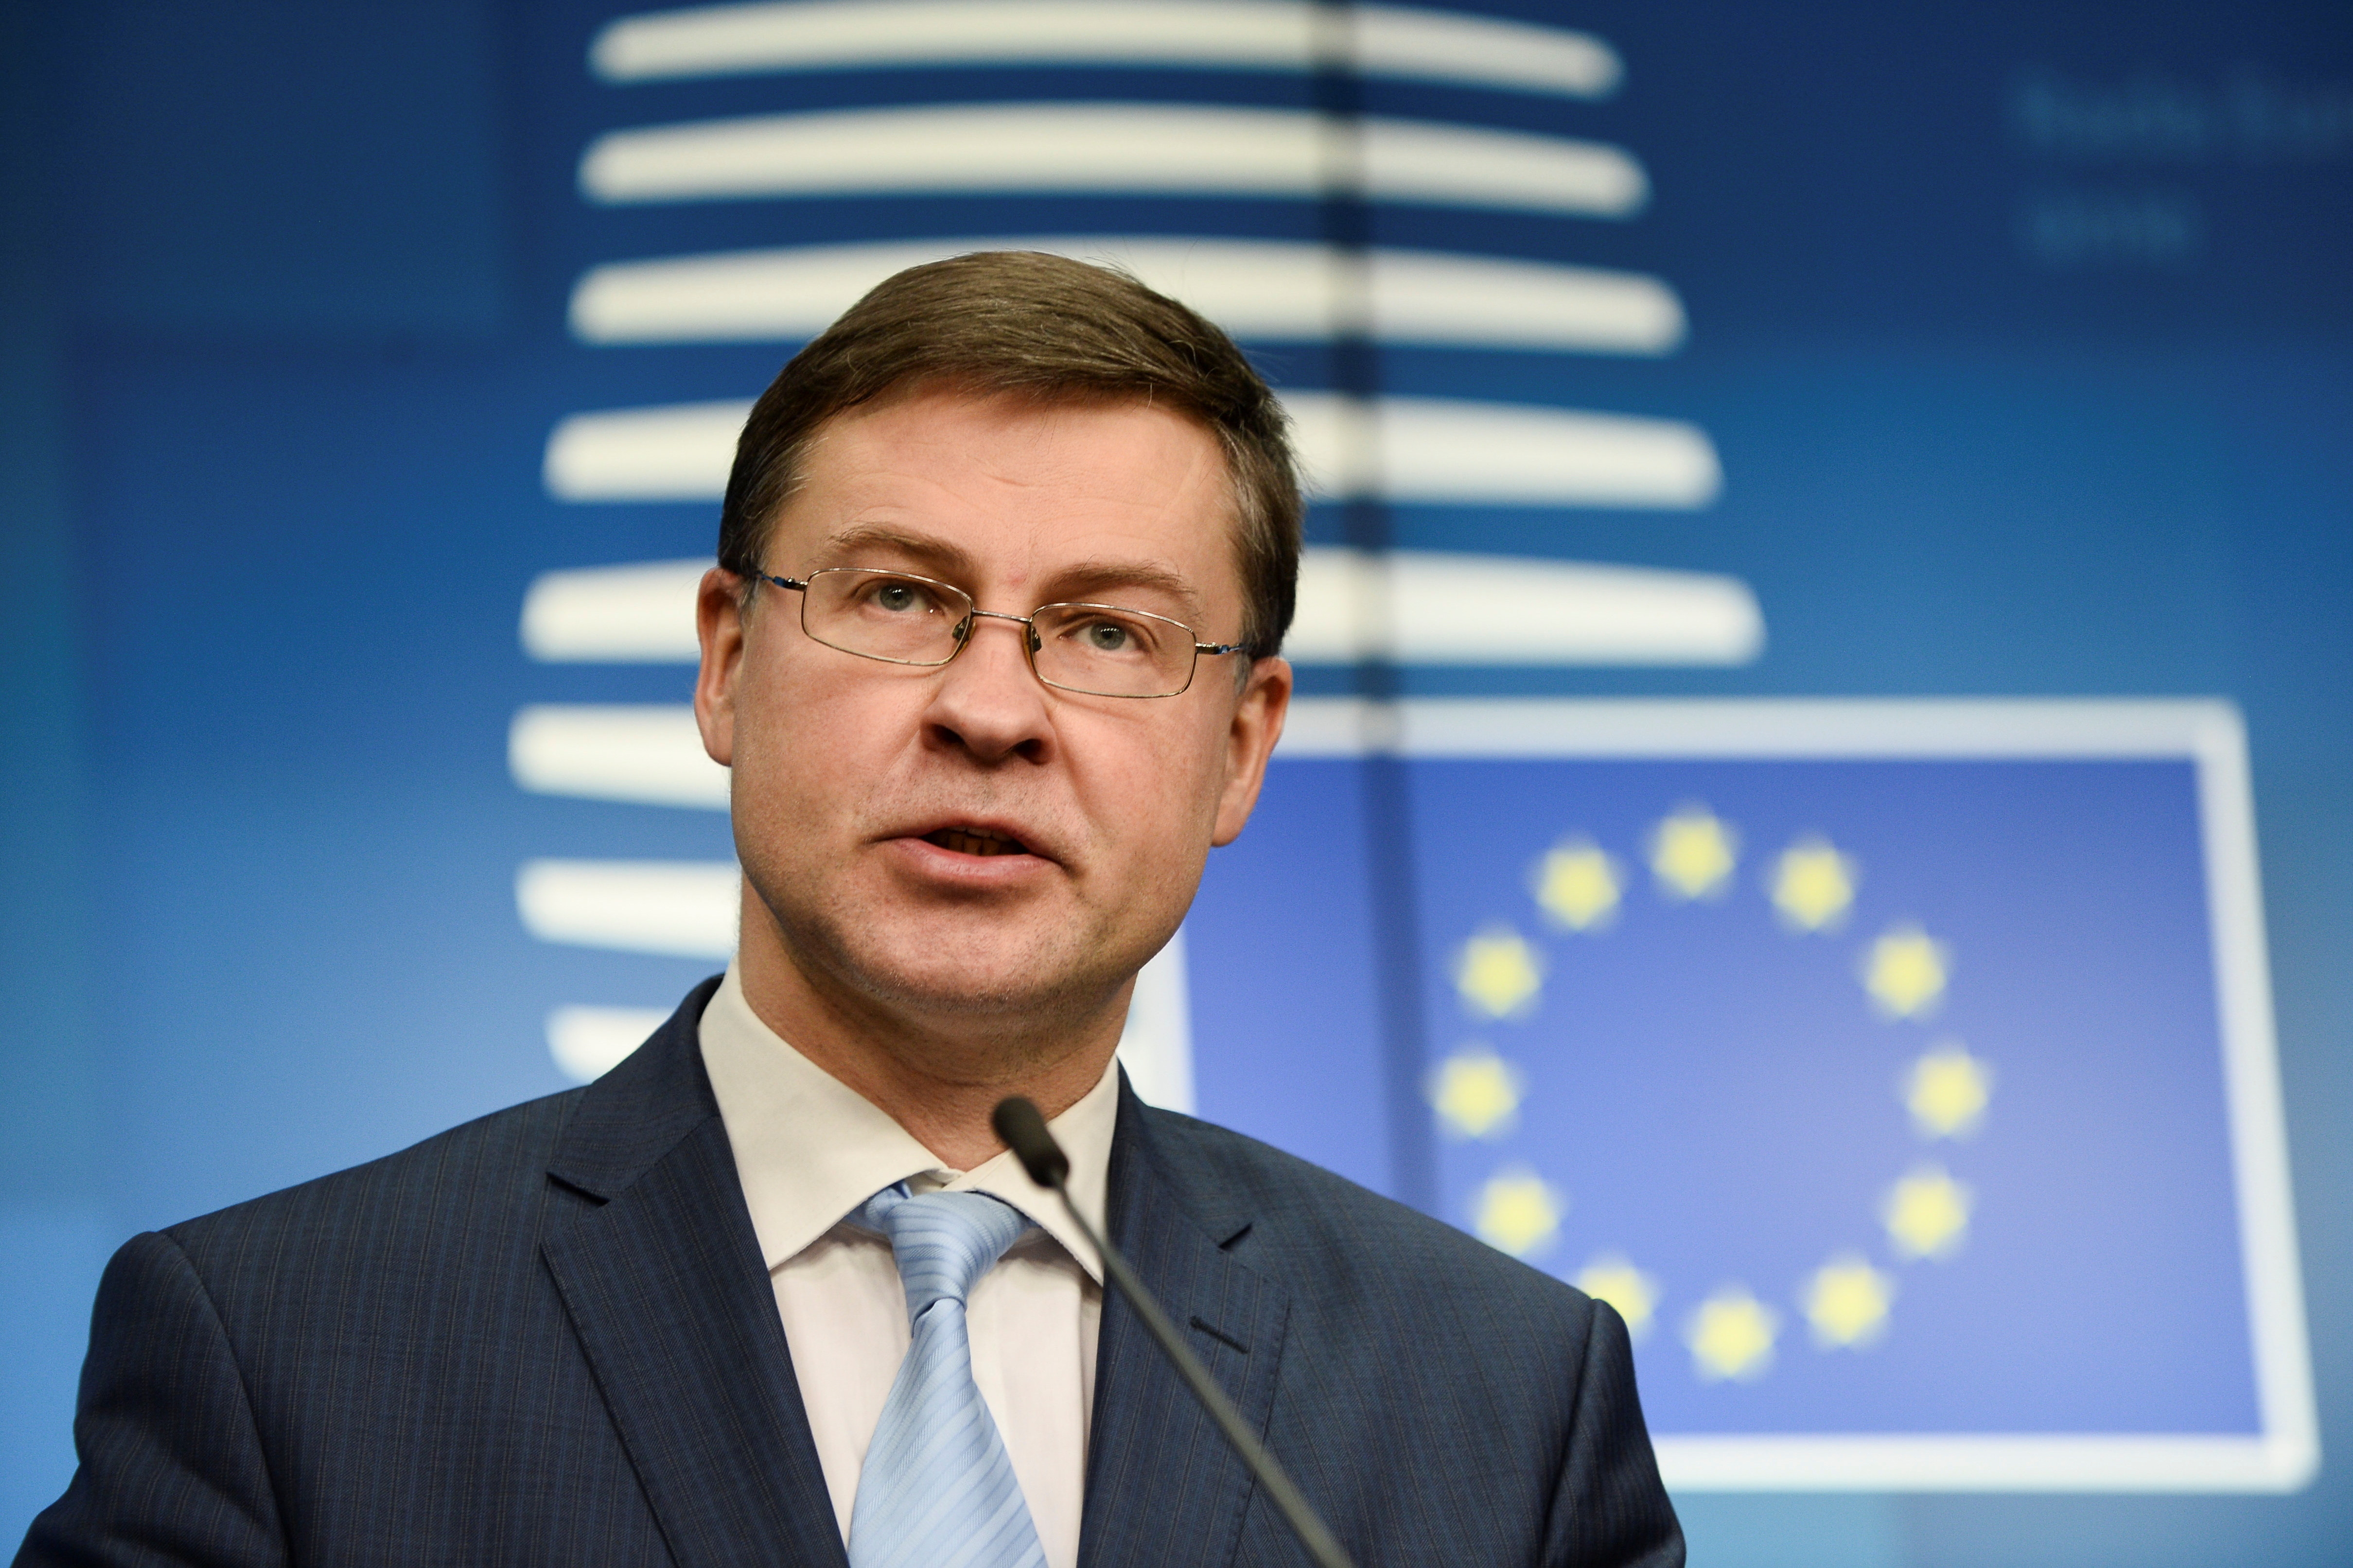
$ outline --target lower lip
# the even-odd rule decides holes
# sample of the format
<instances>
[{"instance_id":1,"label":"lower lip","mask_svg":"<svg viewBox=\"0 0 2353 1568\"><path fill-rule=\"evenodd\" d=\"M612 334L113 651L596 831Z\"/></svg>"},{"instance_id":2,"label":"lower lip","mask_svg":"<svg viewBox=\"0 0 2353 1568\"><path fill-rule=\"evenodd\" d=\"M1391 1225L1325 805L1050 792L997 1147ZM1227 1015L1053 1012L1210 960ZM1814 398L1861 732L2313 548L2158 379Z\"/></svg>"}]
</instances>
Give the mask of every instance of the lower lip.
<instances>
[{"instance_id":1,"label":"lower lip","mask_svg":"<svg viewBox=\"0 0 2353 1568\"><path fill-rule=\"evenodd\" d=\"M918 875L971 887L999 886L1027 880L1054 864L1042 857L1027 852L978 856L947 849L918 837L902 837L887 840Z\"/></svg>"}]
</instances>

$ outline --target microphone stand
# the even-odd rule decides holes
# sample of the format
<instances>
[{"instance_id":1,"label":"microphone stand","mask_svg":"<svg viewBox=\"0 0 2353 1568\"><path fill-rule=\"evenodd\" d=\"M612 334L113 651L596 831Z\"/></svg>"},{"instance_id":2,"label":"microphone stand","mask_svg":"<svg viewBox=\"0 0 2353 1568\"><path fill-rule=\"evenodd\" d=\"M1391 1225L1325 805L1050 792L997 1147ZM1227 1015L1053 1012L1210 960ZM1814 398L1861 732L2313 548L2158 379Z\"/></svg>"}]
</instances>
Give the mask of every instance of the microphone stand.
<instances>
[{"instance_id":1,"label":"microphone stand","mask_svg":"<svg viewBox=\"0 0 2353 1568\"><path fill-rule=\"evenodd\" d=\"M1185 1383L1273 1502L1318 1568L1354 1568L1349 1557L1181 1337L1138 1276L1079 1210L1068 1191L1069 1161L1032 1101L1015 1096L997 1104L991 1123L1034 1182L1055 1192L1078 1229L1101 1257L1107 1279L1121 1292Z\"/></svg>"}]
</instances>

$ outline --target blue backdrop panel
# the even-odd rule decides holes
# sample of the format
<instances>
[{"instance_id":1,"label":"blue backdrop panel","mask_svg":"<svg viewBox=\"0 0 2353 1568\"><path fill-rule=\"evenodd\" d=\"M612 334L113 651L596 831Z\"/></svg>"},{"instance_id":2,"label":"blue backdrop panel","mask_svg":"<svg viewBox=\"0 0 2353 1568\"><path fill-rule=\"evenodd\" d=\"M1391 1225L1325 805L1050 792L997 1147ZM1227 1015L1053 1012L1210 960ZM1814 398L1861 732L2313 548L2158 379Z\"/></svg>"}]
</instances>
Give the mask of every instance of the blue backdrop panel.
<instances>
[{"instance_id":1,"label":"blue backdrop panel","mask_svg":"<svg viewBox=\"0 0 2353 1568\"><path fill-rule=\"evenodd\" d=\"M1450 1142L1440 1165L1443 1210L1474 1224L1480 1191L1501 1165L1525 1164L1565 1191L1567 1211L1543 1260L1572 1278L1594 1253L1625 1254L1662 1280L1641 1360L1648 1412L1659 1431L2255 1432L2257 1415L2191 763L2026 762L1421 763L1413 773L1430 950L1445 956L1488 925L1525 931L1547 973L1524 1015L1493 1018L1434 973L1431 1041L1442 1053L1475 1037L1522 1068L1527 1097L1509 1136ZM1772 1364L1753 1382L1697 1377L1677 1328L1697 1300L1732 1281L1778 1303L1785 1323ZM1868 1257L1897 1281L1883 1341L1857 1349L1810 1347L1797 1297L1807 1275L1839 1253ZM1618 919L1591 933L1555 929L1529 890L1531 870L1556 842L1581 832L1631 868ZM1668 814L1700 803L1738 834L1744 853L1718 897L1676 898L1646 868L1643 837ZM1791 931L1769 900L1772 858L1818 834L1866 869L1839 930ZM1906 1260L1878 1211L1899 1177L1929 1161L1975 1194L1965 1239L1947 1260ZM1905 1070L1932 1050L1963 1047L1996 1079L1982 1124L1965 1139L1922 1136L1904 1105ZM1950 950L1951 979L1921 1017L1885 1017L1864 985L1874 940L1914 924Z\"/></svg>"},{"instance_id":2,"label":"blue backdrop panel","mask_svg":"<svg viewBox=\"0 0 2353 1568\"><path fill-rule=\"evenodd\" d=\"M1407 776L1423 970L1423 1068L1390 1079L1389 1186L1535 1265L1610 1298L1633 1326L1646 1407L1671 1477L1691 1485L2281 1486L2309 1474L2312 1436L2270 1042L2234 723L2199 706L1501 704L1453 700L1409 710ZM1268 820L1222 858L1196 921L1262 885L1316 915L1297 943L1229 943L1194 972L1203 1099L1237 1126L1293 1147L1332 1136L1351 1079L1349 1056L1310 1021L1363 1007L1378 946L1354 898L1299 873L1362 854L1364 762L1291 759L1274 767ZM1433 1136L1396 1142L1399 1109ZM1279 1016L1235 1004L1279 994Z\"/></svg>"}]
</instances>

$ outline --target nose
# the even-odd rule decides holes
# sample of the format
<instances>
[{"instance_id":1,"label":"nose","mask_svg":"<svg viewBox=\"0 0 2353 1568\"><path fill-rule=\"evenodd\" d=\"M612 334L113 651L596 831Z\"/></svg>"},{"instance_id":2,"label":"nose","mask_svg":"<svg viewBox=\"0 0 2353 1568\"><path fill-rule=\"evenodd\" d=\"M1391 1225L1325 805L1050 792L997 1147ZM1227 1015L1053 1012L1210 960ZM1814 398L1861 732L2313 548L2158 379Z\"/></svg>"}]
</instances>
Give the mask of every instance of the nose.
<instances>
[{"instance_id":1,"label":"nose","mask_svg":"<svg viewBox=\"0 0 2353 1568\"><path fill-rule=\"evenodd\" d=\"M1009 616L976 611L966 636L967 646L939 672L937 687L923 719L929 742L964 751L980 762L995 763L1013 757L1040 763L1051 753L1052 735L1047 694L1029 663L1028 643L1032 628Z\"/></svg>"}]
</instances>

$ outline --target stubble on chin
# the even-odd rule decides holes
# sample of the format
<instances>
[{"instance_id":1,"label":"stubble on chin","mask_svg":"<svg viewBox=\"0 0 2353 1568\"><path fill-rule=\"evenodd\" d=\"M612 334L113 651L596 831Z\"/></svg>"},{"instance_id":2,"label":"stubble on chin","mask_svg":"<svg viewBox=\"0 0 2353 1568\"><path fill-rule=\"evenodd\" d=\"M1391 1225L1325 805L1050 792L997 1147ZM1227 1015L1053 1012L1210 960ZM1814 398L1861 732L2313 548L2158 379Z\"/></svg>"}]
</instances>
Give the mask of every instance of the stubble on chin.
<instances>
[{"instance_id":1,"label":"stubble on chin","mask_svg":"<svg viewBox=\"0 0 2353 1568\"><path fill-rule=\"evenodd\" d=\"M746 863L745 875L787 963L837 1006L885 1022L929 1023L945 1034L977 1030L1029 1055L1025 1041L1050 1053L1054 1043L1094 1024L1141 962L1127 963L1111 921L1082 908L1050 910L1046 900L1022 900L1001 912L977 898L968 902L898 898L851 883L812 897L801 892L816 885L814 869L765 873Z\"/></svg>"}]
</instances>

